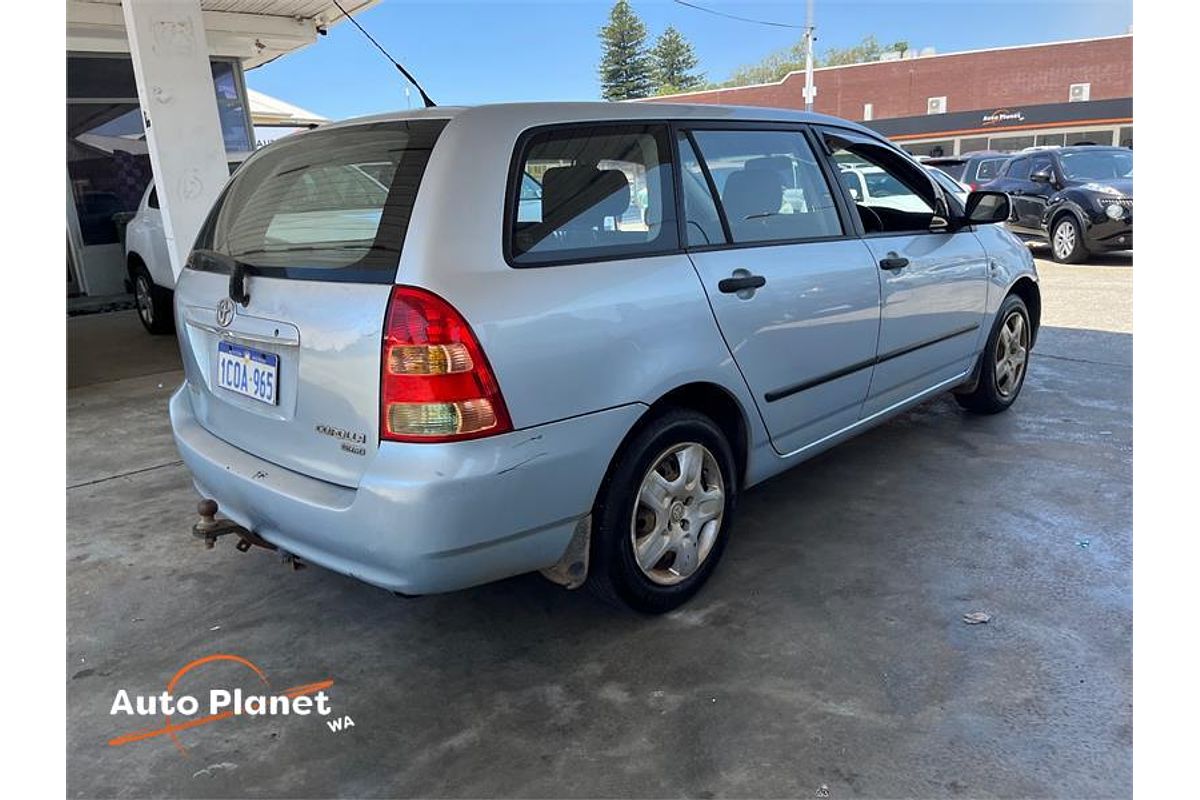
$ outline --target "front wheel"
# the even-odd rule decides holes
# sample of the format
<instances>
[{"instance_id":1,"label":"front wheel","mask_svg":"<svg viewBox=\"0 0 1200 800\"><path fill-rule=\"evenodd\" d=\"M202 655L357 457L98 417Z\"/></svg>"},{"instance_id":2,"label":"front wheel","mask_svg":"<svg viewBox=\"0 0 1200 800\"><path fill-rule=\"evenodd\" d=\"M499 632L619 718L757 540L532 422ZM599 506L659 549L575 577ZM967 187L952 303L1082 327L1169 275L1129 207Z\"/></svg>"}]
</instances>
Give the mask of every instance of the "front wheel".
<instances>
[{"instance_id":1,"label":"front wheel","mask_svg":"<svg viewBox=\"0 0 1200 800\"><path fill-rule=\"evenodd\" d=\"M1067 214L1060 218L1054 225L1051 235L1052 252L1055 261L1062 263L1079 263L1085 260L1088 254L1079 225L1075 218Z\"/></svg>"},{"instance_id":2,"label":"front wheel","mask_svg":"<svg viewBox=\"0 0 1200 800\"><path fill-rule=\"evenodd\" d=\"M979 376L975 388L968 393L954 395L960 405L970 411L983 414L993 414L1006 410L1017 399L1025 380L1032 337L1032 329L1028 311L1022 299L1016 295L1009 295L1002 304L978 364Z\"/></svg>"},{"instance_id":3,"label":"front wheel","mask_svg":"<svg viewBox=\"0 0 1200 800\"><path fill-rule=\"evenodd\" d=\"M642 613L662 613L678 607L697 592L714 570L728 539L737 488L737 479L732 450L720 428L709 418L694 411L678 409L667 412L643 426L620 452L601 490L594 512L591 573L587 585L604 599L619 601Z\"/></svg>"}]
</instances>

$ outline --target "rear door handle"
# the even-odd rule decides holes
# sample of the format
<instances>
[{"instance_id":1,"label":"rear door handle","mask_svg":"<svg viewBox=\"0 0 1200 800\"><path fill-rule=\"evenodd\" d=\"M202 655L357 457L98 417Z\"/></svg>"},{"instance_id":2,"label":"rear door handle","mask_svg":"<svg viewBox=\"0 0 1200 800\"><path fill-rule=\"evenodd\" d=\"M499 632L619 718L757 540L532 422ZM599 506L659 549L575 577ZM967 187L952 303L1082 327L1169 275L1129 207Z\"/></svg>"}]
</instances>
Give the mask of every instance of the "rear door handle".
<instances>
[{"instance_id":1,"label":"rear door handle","mask_svg":"<svg viewBox=\"0 0 1200 800\"><path fill-rule=\"evenodd\" d=\"M742 291L759 289L766 284L766 277L760 275L746 274L739 274L734 277L726 278L719 281L718 286L719 290L723 293L736 293ZM740 273L744 273L744 270L739 270Z\"/></svg>"},{"instance_id":2,"label":"rear door handle","mask_svg":"<svg viewBox=\"0 0 1200 800\"><path fill-rule=\"evenodd\" d=\"M886 270L897 270L908 266L909 262L907 258L894 253L889 253L887 256L879 261L880 268Z\"/></svg>"}]
</instances>

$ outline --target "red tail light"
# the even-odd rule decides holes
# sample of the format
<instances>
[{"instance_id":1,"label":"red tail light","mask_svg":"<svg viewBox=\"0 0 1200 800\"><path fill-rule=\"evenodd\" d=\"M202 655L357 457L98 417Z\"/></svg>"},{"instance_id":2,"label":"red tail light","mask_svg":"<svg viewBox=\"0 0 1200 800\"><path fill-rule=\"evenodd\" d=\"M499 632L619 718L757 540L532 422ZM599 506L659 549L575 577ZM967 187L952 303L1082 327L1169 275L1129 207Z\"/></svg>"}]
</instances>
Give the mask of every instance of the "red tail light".
<instances>
[{"instance_id":1,"label":"red tail light","mask_svg":"<svg viewBox=\"0 0 1200 800\"><path fill-rule=\"evenodd\" d=\"M397 286L392 290L385 318L381 363L381 439L410 442L446 442L476 438L511 431L512 425L495 376L469 325L453 307L435 294L415 287Z\"/></svg>"},{"instance_id":2,"label":"red tail light","mask_svg":"<svg viewBox=\"0 0 1200 800\"><path fill-rule=\"evenodd\" d=\"M968 184L971 191L975 191L979 188L979 184L975 182L971 182Z\"/></svg>"}]
</instances>

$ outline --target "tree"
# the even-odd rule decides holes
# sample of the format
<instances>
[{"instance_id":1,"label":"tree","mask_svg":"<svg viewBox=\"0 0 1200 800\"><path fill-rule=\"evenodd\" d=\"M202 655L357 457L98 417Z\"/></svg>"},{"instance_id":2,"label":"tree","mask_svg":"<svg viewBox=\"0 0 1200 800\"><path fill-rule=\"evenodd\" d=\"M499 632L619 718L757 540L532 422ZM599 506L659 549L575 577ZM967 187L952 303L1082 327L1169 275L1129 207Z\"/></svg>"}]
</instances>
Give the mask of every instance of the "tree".
<instances>
[{"instance_id":1,"label":"tree","mask_svg":"<svg viewBox=\"0 0 1200 800\"><path fill-rule=\"evenodd\" d=\"M699 63L691 44L672 26L668 26L657 39L651 54L653 79L655 83L656 94L662 95L688 91L703 86L703 76L694 72Z\"/></svg>"},{"instance_id":2,"label":"tree","mask_svg":"<svg viewBox=\"0 0 1200 800\"><path fill-rule=\"evenodd\" d=\"M652 92L653 86L652 65L646 44L647 32L645 25L633 10L627 0L617 0L610 13L609 22L599 30L603 52L599 70L602 98L613 101L648 97Z\"/></svg>"},{"instance_id":3,"label":"tree","mask_svg":"<svg viewBox=\"0 0 1200 800\"><path fill-rule=\"evenodd\" d=\"M757 63L737 68L726 83L717 85L727 87L780 81L790 72L803 70L805 61L803 39L789 47L770 54ZM875 61L880 59L886 52L895 51L904 52L909 49L908 41L900 41L887 47L881 46L873 35L867 35L859 44L845 48L828 48L814 57L814 66L834 66Z\"/></svg>"},{"instance_id":4,"label":"tree","mask_svg":"<svg viewBox=\"0 0 1200 800\"><path fill-rule=\"evenodd\" d=\"M824 51L820 60L820 66L834 66L875 61L880 58L884 50L873 35L867 35L859 44L846 48L829 48ZM907 49L907 43L903 44Z\"/></svg>"}]
</instances>

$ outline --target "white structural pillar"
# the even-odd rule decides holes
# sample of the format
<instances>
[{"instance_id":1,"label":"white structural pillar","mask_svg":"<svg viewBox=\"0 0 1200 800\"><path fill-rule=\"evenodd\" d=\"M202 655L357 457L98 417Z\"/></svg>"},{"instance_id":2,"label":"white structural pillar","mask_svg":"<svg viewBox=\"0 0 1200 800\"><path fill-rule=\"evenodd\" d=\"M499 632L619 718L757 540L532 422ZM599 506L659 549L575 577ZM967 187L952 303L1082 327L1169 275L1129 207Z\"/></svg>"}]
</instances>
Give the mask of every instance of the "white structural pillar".
<instances>
[{"instance_id":1,"label":"white structural pillar","mask_svg":"<svg viewBox=\"0 0 1200 800\"><path fill-rule=\"evenodd\" d=\"M149 151L173 273L178 278L196 236L212 203L229 175L199 0L122 0L123 11Z\"/></svg>"}]
</instances>

